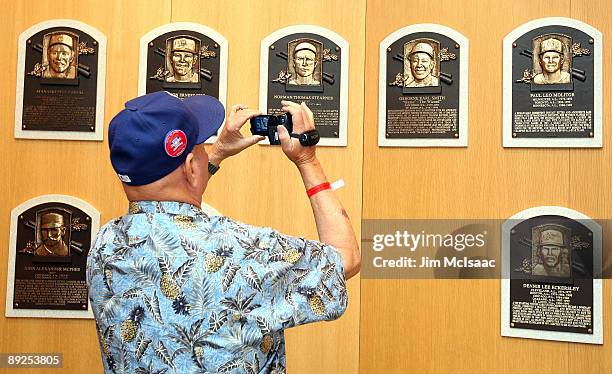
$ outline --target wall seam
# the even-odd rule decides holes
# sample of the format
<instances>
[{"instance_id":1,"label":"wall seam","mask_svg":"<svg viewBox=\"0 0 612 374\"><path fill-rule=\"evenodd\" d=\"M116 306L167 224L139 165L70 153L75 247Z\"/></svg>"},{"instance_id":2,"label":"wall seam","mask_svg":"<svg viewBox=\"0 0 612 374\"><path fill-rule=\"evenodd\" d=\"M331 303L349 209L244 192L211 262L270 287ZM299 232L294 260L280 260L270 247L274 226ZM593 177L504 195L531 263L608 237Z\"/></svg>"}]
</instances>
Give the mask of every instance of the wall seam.
<instances>
[{"instance_id":1,"label":"wall seam","mask_svg":"<svg viewBox=\"0 0 612 374\"><path fill-rule=\"evenodd\" d=\"M367 40L367 32L368 4L368 0L364 0L363 39L364 52L362 56L363 70L363 86L362 109L361 117L362 115L362 151L361 174L361 195L360 234L360 239L359 237L362 258L363 248L361 239L363 236L364 202L365 179L364 181L365 160L366 152L365 153L366 141L365 133L366 125L366 89L365 91L366 79L367 59L366 57L368 49ZM360 296L359 311L359 319L358 328L359 332L358 337L358 374L361 374L361 360L362 346L363 320L362 316L363 306L363 279L360 273L359 284L359 292Z\"/></svg>"}]
</instances>

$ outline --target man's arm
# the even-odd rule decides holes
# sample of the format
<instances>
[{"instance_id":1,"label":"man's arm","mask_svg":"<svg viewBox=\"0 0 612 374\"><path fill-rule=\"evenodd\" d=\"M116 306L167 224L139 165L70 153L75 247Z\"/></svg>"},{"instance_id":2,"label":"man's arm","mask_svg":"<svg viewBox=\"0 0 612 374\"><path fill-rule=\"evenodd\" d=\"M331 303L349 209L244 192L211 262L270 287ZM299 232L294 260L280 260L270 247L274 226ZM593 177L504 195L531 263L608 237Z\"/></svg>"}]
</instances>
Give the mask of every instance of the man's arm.
<instances>
[{"instance_id":1,"label":"man's arm","mask_svg":"<svg viewBox=\"0 0 612 374\"><path fill-rule=\"evenodd\" d=\"M346 279L358 274L360 267L360 254L356 238L348 216L341 204L334 191L327 189L310 196L310 200L320 241L336 248L342 255ZM307 190L322 183L328 182L323 169L316 156L315 147L303 147L297 139L291 137L285 127L279 126L278 130L282 149L289 159L294 162L298 169ZM304 103L300 105L287 101L283 101L283 110L291 112L294 131L300 133L314 129L314 117L311 111Z\"/></svg>"}]
</instances>

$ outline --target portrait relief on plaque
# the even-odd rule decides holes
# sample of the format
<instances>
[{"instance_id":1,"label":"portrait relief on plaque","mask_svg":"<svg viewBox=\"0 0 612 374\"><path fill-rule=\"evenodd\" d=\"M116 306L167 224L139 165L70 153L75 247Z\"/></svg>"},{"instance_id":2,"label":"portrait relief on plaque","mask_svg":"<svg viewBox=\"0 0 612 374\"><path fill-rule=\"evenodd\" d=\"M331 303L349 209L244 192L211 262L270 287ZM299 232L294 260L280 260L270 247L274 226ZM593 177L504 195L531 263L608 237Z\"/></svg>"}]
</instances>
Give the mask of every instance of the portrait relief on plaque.
<instances>
[{"instance_id":1,"label":"portrait relief on plaque","mask_svg":"<svg viewBox=\"0 0 612 374\"><path fill-rule=\"evenodd\" d=\"M318 144L325 146L345 146L347 141L348 68L348 43L338 35L329 30L315 26L297 25L278 30L264 39L261 44L260 81L260 110L269 115L277 115L283 113L281 109L281 100L305 102L313 112L315 122L321 138ZM269 144L265 140L262 144Z\"/></svg>"},{"instance_id":2,"label":"portrait relief on plaque","mask_svg":"<svg viewBox=\"0 0 612 374\"><path fill-rule=\"evenodd\" d=\"M503 119L504 127L503 138L505 147L602 147L601 109L602 96L601 83L602 56L601 49L601 33L590 26L576 20L564 18L545 18L526 23L511 32L504 38L504 110Z\"/></svg>"},{"instance_id":3,"label":"portrait relief on plaque","mask_svg":"<svg viewBox=\"0 0 612 374\"><path fill-rule=\"evenodd\" d=\"M200 49L201 44L200 40L194 37L184 36L179 36L166 39L166 49L165 53L166 67L164 75L165 82L174 83L199 83L200 79Z\"/></svg>"},{"instance_id":4,"label":"portrait relief on plaque","mask_svg":"<svg viewBox=\"0 0 612 374\"><path fill-rule=\"evenodd\" d=\"M388 36L380 43L379 99L379 119L378 142L379 146L441 146L458 147L467 146L467 116L468 42L466 38L454 30L440 25L422 24L404 27Z\"/></svg>"},{"instance_id":5,"label":"portrait relief on plaque","mask_svg":"<svg viewBox=\"0 0 612 374\"><path fill-rule=\"evenodd\" d=\"M92 27L77 21L65 20L51 20L33 26L20 34L19 41L17 87L17 96L15 114L15 137L37 139L103 140L103 126L106 50L106 37L101 33Z\"/></svg>"},{"instance_id":6,"label":"portrait relief on plaque","mask_svg":"<svg viewBox=\"0 0 612 374\"><path fill-rule=\"evenodd\" d=\"M545 224L532 227L531 267L531 274L535 276L563 278L571 278L571 268L572 248L570 244L571 233L571 229L565 226L558 224Z\"/></svg>"},{"instance_id":7,"label":"portrait relief on plaque","mask_svg":"<svg viewBox=\"0 0 612 374\"><path fill-rule=\"evenodd\" d=\"M87 227L87 224L78 224L78 219L73 223L71 218L72 214L69 210L57 208L42 209L36 212L35 237L35 241L27 243L26 247L21 250L20 253L29 253L36 256L49 257L70 257L70 245L72 244L70 238L72 229L79 230Z\"/></svg>"},{"instance_id":8,"label":"portrait relief on plaque","mask_svg":"<svg viewBox=\"0 0 612 374\"><path fill-rule=\"evenodd\" d=\"M292 57L287 59L287 70L289 79L286 84L288 90L293 86L322 86L322 66L323 44L319 41L311 39L297 39L288 43L288 56ZM292 89L300 90L296 87Z\"/></svg>"},{"instance_id":9,"label":"portrait relief on plaque","mask_svg":"<svg viewBox=\"0 0 612 374\"><path fill-rule=\"evenodd\" d=\"M559 34L546 34L533 39L532 56L533 54L533 66L531 75L533 75L533 84L543 85L554 84L566 84L571 83L571 70L573 53L571 53L572 43L571 37Z\"/></svg>"},{"instance_id":10,"label":"portrait relief on plaque","mask_svg":"<svg viewBox=\"0 0 612 374\"><path fill-rule=\"evenodd\" d=\"M206 26L195 23L184 22L166 24L156 28L143 35L140 40L140 53L138 87L138 94L142 95L162 90L170 93L180 98L184 98L196 95L211 95L226 105L227 80L228 44L226 39L216 31ZM217 139L215 135L205 142L212 143Z\"/></svg>"},{"instance_id":11,"label":"portrait relief on plaque","mask_svg":"<svg viewBox=\"0 0 612 374\"><path fill-rule=\"evenodd\" d=\"M502 336L601 344L603 339L602 328L601 281L602 247L601 226L581 213L562 207L536 207L518 213L505 222L502 229Z\"/></svg>"},{"instance_id":12,"label":"portrait relief on plaque","mask_svg":"<svg viewBox=\"0 0 612 374\"><path fill-rule=\"evenodd\" d=\"M440 44L438 41L431 39L416 39L404 44L404 74L403 79L404 83L404 87L428 87L439 86Z\"/></svg>"},{"instance_id":13,"label":"portrait relief on plaque","mask_svg":"<svg viewBox=\"0 0 612 374\"><path fill-rule=\"evenodd\" d=\"M79 40L79 35L65 31L47 33L43 38L41 69L42 69L42 78L72 79L77 79L78 58L79 54L78 50Z\"/></svg>"},{"instance_id":14,"label":"portrait relief on plaque","mask_svg":"<svg viewBox=\"0 0 612 374\"><path fill-rule=\"evenodd\" d=\"M11 216L11 231L9 259L9 283L7 289L6 315L12 317L88 318L92 317L88 297L86 281L86 261L91 245L99 226L99 213L87 203L73 197L61 195L47 195L32 199L13 209Z\"/></svg>"}]
</instances>

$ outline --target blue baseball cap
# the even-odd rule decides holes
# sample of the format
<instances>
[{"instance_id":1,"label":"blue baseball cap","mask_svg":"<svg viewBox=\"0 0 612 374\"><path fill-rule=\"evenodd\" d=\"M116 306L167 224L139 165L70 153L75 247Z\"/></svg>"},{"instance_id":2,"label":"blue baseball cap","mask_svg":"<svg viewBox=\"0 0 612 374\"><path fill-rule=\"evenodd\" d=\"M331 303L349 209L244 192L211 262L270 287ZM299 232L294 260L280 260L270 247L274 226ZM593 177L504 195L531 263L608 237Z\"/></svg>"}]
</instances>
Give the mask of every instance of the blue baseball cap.
<instances>
[{"instance_id":1,"label":"blue baseball cap","mask_svg":"<svg viewBox=\"0 0 612 374\"><path fill-rule=\"evenodd\" d=\"M215 134L224 122L225 116L224 107L218 99L207 95L194 95L182 100L164 90L135 98L125 103L125 108L111 120L108 131L111 163L120 180L128 185L137 186L151 183L169 174L182 164L195 145L202 143Z\"/></svg>"}]
</instances>

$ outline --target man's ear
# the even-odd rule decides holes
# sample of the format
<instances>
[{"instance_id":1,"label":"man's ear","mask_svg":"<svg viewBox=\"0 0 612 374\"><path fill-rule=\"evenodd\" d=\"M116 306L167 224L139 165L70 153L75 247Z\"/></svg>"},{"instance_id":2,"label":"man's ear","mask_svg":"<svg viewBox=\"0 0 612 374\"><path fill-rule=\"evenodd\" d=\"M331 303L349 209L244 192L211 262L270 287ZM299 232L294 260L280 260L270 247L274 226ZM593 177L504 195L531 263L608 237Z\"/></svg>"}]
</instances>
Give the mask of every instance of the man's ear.
<instances>
[{"instance_id":1,"label":"man's ear","mask_svg":"<svg viewBox=\"0 0 612 374\"><path fill-rule=\"evenodd\" d=\"M192 150L187 156L183 165L183 171L187 180L188 184L193 187L197 184L197 180L196 173L197 175L196 167L197 169L196 162L196 157Z\"/></svg>"}]
</instances>

